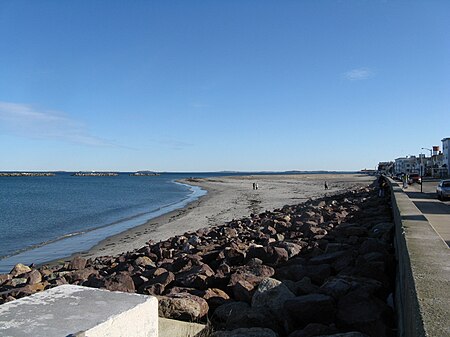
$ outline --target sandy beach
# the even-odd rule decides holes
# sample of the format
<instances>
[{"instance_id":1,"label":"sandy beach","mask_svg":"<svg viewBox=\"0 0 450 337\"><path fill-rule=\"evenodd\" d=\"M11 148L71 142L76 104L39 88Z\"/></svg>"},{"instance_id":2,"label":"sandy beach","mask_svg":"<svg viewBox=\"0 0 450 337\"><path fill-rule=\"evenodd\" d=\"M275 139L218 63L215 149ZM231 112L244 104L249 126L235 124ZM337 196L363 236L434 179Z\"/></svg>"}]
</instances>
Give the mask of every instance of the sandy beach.
<instances>
[{"instance_id":1,"label":"sandy beach","mask_svg":"<svg viewBox=\"0 0 450 337\"><path fill-rule=\"evenodd\" d=\"M198 186L208 191L207 195L191 203L184 208L174 211L150 220L146 223L104 240L88 251L77 254L87 258L109 255L115 255L143 247L150 239L156 242L187 232L210 226L223 224L233 219L237 219L247 216L252 213L258 213L279 208L285 205L299 204L310 198L315 198L335 193L358 186L365 186L373 182L374 177L361 174L303 174L299 175L276 175L234 176L226 177L189 179L181 182ZM253 190L252 185L253 181L258 184L258 190ZM329 189L325 191L324 186L325 181L329 184Z\"/></svg>"}]
</instances>

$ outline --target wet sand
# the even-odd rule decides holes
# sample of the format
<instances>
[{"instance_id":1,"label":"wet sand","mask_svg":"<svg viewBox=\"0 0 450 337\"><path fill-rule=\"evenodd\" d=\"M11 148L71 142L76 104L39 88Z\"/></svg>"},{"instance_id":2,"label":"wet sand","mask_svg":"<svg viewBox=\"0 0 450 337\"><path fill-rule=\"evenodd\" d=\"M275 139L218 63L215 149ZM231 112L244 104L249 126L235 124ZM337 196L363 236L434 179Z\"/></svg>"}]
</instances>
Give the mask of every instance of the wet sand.
<instances>
[{"instance_id":1,"label":"wet sand","mask_svg":"<svg viewBox=\"0 0 450 337\"><path fill-rule=\"evenodd\" d=\"M108 255L115 255L143 247L150 240L157 242L187 232L214 225L220 225L232 220L245 217L252 213L260 213L266 210L272 210L286 205L299 204L310 198L315 198L360 186L366 186L374 182L374 177L361 174L304 174L300 175L286 175L242 176L190 179L181 182L202 187L208 191L207 195L189 204L185 207L148 221L144 224L103 240L87 252L83 252L79 255L89 258ZM253 181L258 184L258 190L253 190L252 185ZM326 180L330 189L324 190L324 184Z\"/></svg>"}]
</instances>

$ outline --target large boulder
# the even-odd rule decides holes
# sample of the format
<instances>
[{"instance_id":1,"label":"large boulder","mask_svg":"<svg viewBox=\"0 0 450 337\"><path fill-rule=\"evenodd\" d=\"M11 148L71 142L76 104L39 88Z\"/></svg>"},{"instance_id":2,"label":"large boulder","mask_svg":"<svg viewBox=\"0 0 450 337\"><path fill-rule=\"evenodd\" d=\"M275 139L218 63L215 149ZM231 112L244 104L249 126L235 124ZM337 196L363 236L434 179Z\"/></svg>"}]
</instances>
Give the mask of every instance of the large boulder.
<instances>
[{"instance_id":1,"label":"large boulder","mask_svg":"<svg viewBox=\"0 0 450 337\"><path fill-rule=\"evenodd\" d=\"M133 264L136 266L144 268L156 268L156 266L155 264L150 257L146 256L139 256L134 260Z\"/></svg>"},{"instance_id":2,"label":"large boulder","mask_svg":"<svg viewBox=\"0 0 450 337\"><path fill-rule=\"evenodd\" d=\"M31 268L27 266L20 263L17 263L10 272L9 274L10 274L14 277L19 276L23 274L27 273L31 271Z\"/></svg>"},{"instance_id":3,"label":"large boulder","mask_svg":"<svg viewBox=\"0 0 450 337\"><path fill-rule=\"evenodd\" d=\"M201 264L203 265L194 266L190 269L186 271L176 274L176 283L183 287L189 287L201 289L207 289L209 281L215 274L213 270L206 264Z\"/></svg>"},{"instance_id":4,"label":"large boulder","mask_svg":"<svg viewBox=\"0 0 450 337\"><path fill-rule=\"evenodd\" d=\"M241 328L262 327L266 327L268 323L266 317L260 313L254 312L248 304L244 302L229 302L218 307L214 312L211 318L211 323L216 330L231 330Z\"/></svg>"},{"instance_id":5,"label":"large boulder","mask_svg":"<svg viewBox=\"0 0 450 337\"><path fill-rule=\"evenodd\" d=\"M270 277L274 275L274 268L264 265L253 264L240 267L232 274L228 285L237 300L241 300L249 302L255 287L264 279Z\"/></svg>"},{"instance_id":6,"label":"large boulder","mask_svg":"<svg viewBox=\"0 0 450 337\"><path fill-rule=\"evenodd\" d=\"M286 301L283 307L290 321L290 326L293 328L302 328L310 323L319 323L328 324L333 322L335 317L336 309L333 298L329 296L321 294L311 294L309 295L300 296Z\"/></svg>"},{"instance_id":7,"label":"large boulder","mask_svg":"<svg viewBox=\"0 0 450 337\"><path fill-rule=\"evenodd\" d=\"M194 295L198 296L206 300L207 301L211 312L212 312L218 307L230 301L230 298L228 294L222 290L217 288L209 288L205 290L199 290L195 289L191 291L187 291Z\"/></svg>"},{"instance_id":8,"label":"large boulder","mask_svg":"<svg viewBox=\"0 0 450 337\"><path fill-rule=\"evenodd\" d=\"M73 270L77 270L84 269L86 266L87 260L78 256L75 256L71 261L68 266L68 269Z\"/></svg>"},{"instance_id":9,"label":"large boulder","mask_svg":"<svg viewBox=\"0 0 450 337\"><path fill-rule=\"evenodd\" d=\"M30 271L32 272L27 273L27 283L30 285L32 285L40 283L42 281L42 277L41 273L37 270Z\"/></svg>"},{"instance_id":10,"label":"large boulder","mask_svg":"<svg viewBox=\"0 0 450 337\"><path fill-rule=\"evenodd\" d=\"M283 305L287 300L295 298L295 296L288 288L288 287L279 281L271 278L266 278L259 285L252 298L252 302L251 306L253 310L262 314L267 317L268 320L272 322L272 329L276 331L283 332L285 328L285 315L283 311Z\"/></svg>"},{"instance_id":11,"label":"large boulder","mask_svg":"<svg viewBox=\"0 0 450 337\"><path fill-rule=\"evenodd\" d=\"M125 272L120 272L120 273L113 275L105 280L105 288L112 291L133 292L136 290L134 284L132 277L127 273Z\"/></svg>"},{"instance_id":12,"label":"large boulder","mask_svg":"<svg viewBox=\"0 0 450 337\"><path fill-rule=\"evenodd\" d=\"M159 273L154 275L156 276L139 286L138 292L140 293L160 295L164 292L165 288L169 286L175 280L175 276L173 273L162 268L156 269L164 272Z\"/></svg>"},{"instance_id":13,"label":"large boulder","mask_svg":"<svg viewBox=\"0 0 450 337\"><path fill-rule=\"evenodd\" d=\"M387 327L383 319L390 310L390 308L382 301L366 292L363 288L349 292L339 300L338 304L337 319L341 326L345 327L348 330L358 330L370 336L384 337L387 333Z\"/></svg>"},{"instance_id":14,"label":"large boulder","mask_svg":"<svg viewBox=\"0 0 450 337\"><path fill-rule=\"evenodd\" d=\"M172 294L167 296L158 296L159 308L159 316L162 317L182 320L191 321L196 321L200 320L206 316L208 312L209 308L207 303L204 299L194 295L187 293L180 293L176 294Z\"/></svg>"}]
</instances>

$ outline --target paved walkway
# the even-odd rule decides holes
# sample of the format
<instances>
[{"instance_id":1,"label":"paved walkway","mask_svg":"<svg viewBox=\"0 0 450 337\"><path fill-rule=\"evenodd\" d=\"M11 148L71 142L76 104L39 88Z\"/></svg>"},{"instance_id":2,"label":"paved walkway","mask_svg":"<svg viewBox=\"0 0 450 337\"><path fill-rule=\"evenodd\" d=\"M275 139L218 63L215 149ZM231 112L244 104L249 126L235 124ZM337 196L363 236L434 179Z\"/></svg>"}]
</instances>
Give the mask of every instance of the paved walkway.
<instances>
[{"instance_id":1,"label":"paved walkway","mask_svg":"<svg viewBox=\"0 0 450 337\"><path fill-rule=\"evenodd\" d=\"M409 185L407 189L404 190L410 199L423 214L441 237L447 244L450 248L450 201L441 201L437 199L436 192L436 187L439 182L435 181L431 182L425 181L423 184L423 192L420 192L421 188L420 184L415 184ZM401 183L399 183L400 187Z\"/></svg>"}]
</instances>

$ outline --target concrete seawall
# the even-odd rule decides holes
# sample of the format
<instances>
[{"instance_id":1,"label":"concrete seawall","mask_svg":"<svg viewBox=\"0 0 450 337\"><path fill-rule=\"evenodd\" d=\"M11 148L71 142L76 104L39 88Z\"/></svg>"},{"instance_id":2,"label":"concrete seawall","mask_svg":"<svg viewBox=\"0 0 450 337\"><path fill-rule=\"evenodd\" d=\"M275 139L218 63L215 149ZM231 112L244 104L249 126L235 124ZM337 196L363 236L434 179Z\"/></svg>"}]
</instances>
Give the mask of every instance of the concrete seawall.
<instances>
[{"instance_id":1,"label":"concrete seawall","mask_svg":"<svg viewBox=\"0 0 450 337\"><path fill-rule=\"evenodd\" d=\"M397 184L393 180L389 180L395 226L395 242L398 265L396 292L396 304L398 316L399 337L434 336L438 337L450 336L450 249L419 210Z\"/></svg>"}]
</instances>

